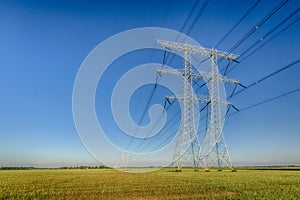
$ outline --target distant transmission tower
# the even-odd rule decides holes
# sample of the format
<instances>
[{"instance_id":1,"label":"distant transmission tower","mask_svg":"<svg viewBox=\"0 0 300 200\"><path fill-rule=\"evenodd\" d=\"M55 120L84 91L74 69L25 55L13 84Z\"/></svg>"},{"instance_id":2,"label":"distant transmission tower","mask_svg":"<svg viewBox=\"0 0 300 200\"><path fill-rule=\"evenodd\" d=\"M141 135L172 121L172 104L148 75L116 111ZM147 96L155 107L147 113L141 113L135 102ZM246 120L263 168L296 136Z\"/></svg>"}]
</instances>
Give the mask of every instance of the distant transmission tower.
<instances>
[{"instance_id":1,"label":"distant transmission tower","mask_svg":"<svg viewBox=\"0 0 300 200\"><path fill-rule=\"evenodd\" d=\"M220 75L218 70L217 59L220 58L224 58L228 60L234 60L239 56L213 49L204 48L186 43L180 43L158 40L157 41L158 43L169 50L173 49L184 54L184 63L183 70L162 69L158 71L159 74L166 73L166 74L183 76L183 95L168 96L167 99L176 99L181 101L181 123L173 160L173 163L177 163L178 169L180 169L187 160L191 157L195 168L198 167L199 161L204 168L215 166L221 167L225 165L228 167L232 168L230 157L228 153L222 129L221 105L231 106L233 105L220 97L220 81L238 84L240 82ZM196 130L194 117L195 101L200 101L200 103L209 103L210 105L209 125L202 145L200 146ZM211 58L210 72L193 72L192 68L191 59L191 54L200 54ZM200 96L200 97L195 96L193 92L193 78L204 79L208 82L209 93L209 97Z\"/></svg>"},{"instance_id":2,"label":"distant transmission tower","mask_svg":"<svg viewBox=\"0 0 300 200\"><path fill-rule=\"evenodd\" d=\"M119 164L118 163L118 168L123 169L127 169L129 166L129 159L130 153L126 151L123 150L122 152L121 150Z\"/></svg>"}]
</instances>

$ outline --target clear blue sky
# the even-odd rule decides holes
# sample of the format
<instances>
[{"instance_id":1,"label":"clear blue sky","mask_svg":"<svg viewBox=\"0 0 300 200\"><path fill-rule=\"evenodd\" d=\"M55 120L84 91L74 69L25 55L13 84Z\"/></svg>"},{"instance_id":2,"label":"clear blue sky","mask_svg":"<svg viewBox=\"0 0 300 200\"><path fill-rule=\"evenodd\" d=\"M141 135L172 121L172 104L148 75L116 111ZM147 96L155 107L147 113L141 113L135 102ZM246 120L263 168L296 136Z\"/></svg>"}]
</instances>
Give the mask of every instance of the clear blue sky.
<instances>
[{"instance_id":1,"label":"clear blue sky","mask_svg":"<svg viewBox=\"0 0 300 200\"><path fill-rule=\"evenodd\" d=\"M129 29L143 27L164 27L179 31L192 8L194 1L173 1L169 11L166 15L170 1L57 1L2 1L0 3L0 103L0 166L56 166L94 164L98 163L85 149L77 134L72 115L72 93L74 80L82 62L91 50L102 41L115 34ZM226 120L224 132L227 143L234 165L289 164L300 164L300 92L234 115ZM250 57L241 63L228 75L247 85L299 58L300 52L300 21L292 26ZM205 47L214 47L220 40L256 1L220 0L210 0L206 8L189 35ZM241 108L300 87L300 63L291 68L249 89L232 99L235 106ZM120 75L136 65L148 62L162 62L163 52L156 51L151 58L152 50L145 51L122 58L114 63L102 81L107 81L106 93L97 94L97 98L109 99L112 86ZM263 0L236 29L217 47L221 50L227 51L281 1ZM240 54L268 32L297 8L300 4L298 0L291 0L233 52ZM133 101L145 102L151 86L138 90L133 97ZM132 116L138 123L145 104L130 107L134 111ZM169 93L161 88L151 103L164 103L164 97ZM103 122L108 130L117 130L108 116ZM107 109L104 113L97 113L100 120L106 115L111 115ZM117 69L119 64L126 65L121 70ZM300 16L298 12L289 22ZM175 60L173 64L180 65L181 61ZM177 105L169 112L176 112ZM225 63L221 63L219 68L224 68ZM232 87L226 87L229 94ZM147 124L148 116L142 123ZM100 108L106 105L95 105Z\"/></svg>"}]
</instances>

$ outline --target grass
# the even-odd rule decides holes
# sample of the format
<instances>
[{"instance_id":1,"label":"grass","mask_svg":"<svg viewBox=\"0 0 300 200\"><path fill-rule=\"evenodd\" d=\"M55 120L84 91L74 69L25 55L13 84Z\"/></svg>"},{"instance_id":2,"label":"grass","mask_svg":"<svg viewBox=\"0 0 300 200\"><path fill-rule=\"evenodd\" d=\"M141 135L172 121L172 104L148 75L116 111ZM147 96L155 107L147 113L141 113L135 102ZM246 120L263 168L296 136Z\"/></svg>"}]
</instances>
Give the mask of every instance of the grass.
<instances>
[{"instance_id":1,"label":"grass","mask_svg":"<svg viewBox=\"0 0 300 200\"><path fill-rule=\"evenodd\" d=\"M208 172L201 170L198 173L191 169L185 169L180 173L170 172L170 169L164 169L154 172L148 173L134 174L121 172L111 169L75 169L72 170L0 170L0 199L300 199L300 171L239 170L233 173L228 171L223 171L219 172L215 170Z\"/></svg>"}]
</instances>

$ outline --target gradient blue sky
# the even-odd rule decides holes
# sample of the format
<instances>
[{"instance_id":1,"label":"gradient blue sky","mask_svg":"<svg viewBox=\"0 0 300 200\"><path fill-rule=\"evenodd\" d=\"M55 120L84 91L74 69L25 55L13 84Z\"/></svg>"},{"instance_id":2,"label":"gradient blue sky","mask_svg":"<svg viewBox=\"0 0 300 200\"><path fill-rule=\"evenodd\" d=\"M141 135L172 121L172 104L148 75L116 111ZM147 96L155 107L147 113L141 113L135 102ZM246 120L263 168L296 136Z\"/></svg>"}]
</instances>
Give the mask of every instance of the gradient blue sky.
<instances>
[{"instance_id":1,"label":"gradient blue sky","mask_svg":"<svg viewBox=\"0 0 300 200\"><path fill-rule=\"evenodd\" d=\"M115 34L133 28L153 26L170 28L179 31L195 1L173 1L167 16L168 1L40 1L2 1L0 3L0 103L0 166L54 166L99 164L86 150L79 139L72 117L72 90L77 71L87 55L97 44ZM289 164L300 164L300 92L237 114L227 119L224 130L226 140L234 165ZM299 58L300 52L300 23L298 22L243 62L228 75L247 85ZM214 47L219 41L252 5L256 1L218 0L210 0L205 10L195 25L190 36L206 47ZM250 89L233 98L232 101L239 109L260 101L300 87L300 64L293 67ZM238 41L273 8L281 1L263 0L257 7L218 48L227 52ZM162 62L163 52L157 51L150 60L152 51L148 50L116 61L103 81L107 81L106 93L96 96L108 94L102 98L109 98L110 87L115 82L108 77L115 75L117 77L123 72L138 64L149 62ZM240 54L296 9L300 4L298 0L291 0L237 49L233 53ZM163 103L164 97L168 92L161 89L152 103ZM144 108L140 103L132 117L138 121ZM113 123L108 118L105 122L107 129L114 130ZM140 93L148 94L151 89L146 87ZM120 71L117 66L121 63L127 65ZM100 115L109 115L108 110ZM298 13L291 21L299 17ZM148 98L144 94L144 102ZM146 117L144 123L150 120ZM136 97L141 96L137 91ZM104 105L95 105L100 108Z\"/></svg>"}]
</instances>

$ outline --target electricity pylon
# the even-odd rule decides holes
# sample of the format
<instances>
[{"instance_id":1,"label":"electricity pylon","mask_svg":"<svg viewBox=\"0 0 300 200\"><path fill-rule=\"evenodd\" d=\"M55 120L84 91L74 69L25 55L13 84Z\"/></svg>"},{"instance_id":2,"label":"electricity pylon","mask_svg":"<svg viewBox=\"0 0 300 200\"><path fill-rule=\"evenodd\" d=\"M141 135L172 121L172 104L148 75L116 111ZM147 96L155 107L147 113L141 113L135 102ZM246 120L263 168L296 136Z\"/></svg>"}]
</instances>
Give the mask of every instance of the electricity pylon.
<instances>
[{"instance_id":1,"label":"electricity pylon","mask_svg":"<svg viewBox=\"0 0 300 200\"><path fill-rule=\"evenodd\" d=\"M184 54L183 70L164 69L158 70L158 74L167 73L165 74L176 75L181 76L183 80L183 93L179 95L171 96L167 96L168 99L176 99L180 101L181 111L181 121L179 133L177 137L177 141L172 165L177 164L178 170L182 168L184 164L188 164L191 160L194 167L198 167L199 162L199 158L200 144L198 139L196 130L195 125L195 107L194 105L196 101L207 102L210 100L203 96L199 97L195 96L192 85L193 81L195 75L192 68L191 59L191 54L194 53L190 45L186 43L184 44L177 43L165 41L157 40L159 44L170 50L174 49Z\"/></svg>"},{"instance_id":2,"label":"electricity pylon","mask_svg":"<svg viewBox=\"0 0 300 200\"><path fill-rule=\"evenodd\" d=\"M210 81L209 80L208 86L210 99L209 116L208 120L209 120L207 131L204 138L200 151L200 161L203 167L207 169L211 167L217 166L219 168L224 166L232 168L231 160L228 151L222 129L223 128L221 112L221 105L232 106L232 104L225 99L221 99L220 92L220 83L223 81L235 84L239 84L239 82L220 75L218 69L218 58L224 58L228 60L233 60L237 58L237 55L230 54L223 52L218 51L214 49L212 49L205 54L210 56L211 61L210 70L208 77Z\"/></svg>"},{"instance_id":3,"label":"electricity pylon","mask_svg":"<svg viewBox=\"0 0 300 200\"><path fill-rule=\"evenodd\" d=\"M177 163L178 169L180 169L185 160L185 159L192 158L194 167L198 167L199 163L205 168L208 168L216 165L220 168L224 164L229 167L232 168L230 157L226 145L222 129L221 105L231 106L231 103L220 97L220 82L222 81L236 84L240 83L233 79L228 78L219 74L217 62L218 58L224 58L228 60L234 60L239 56L213 49L204 48L186 43L179 43L167 41L157 40L158 43L169 50L173 49L184 54L184 63L183 70L162 69L157 71L159 74L166 73L166 74L183 76L183 95L168 96L167 99L176 99L181 101L181 119L180 130L177 138L177 142L173 159L173 163ZM200 145L195 127L195 115L194 111L195 107L195 101L210 104L209 126L208 128L202 145ZM211 57L210 72L193 72L191 61L191 54L198 54ZM193 92L193 78L198 78L206 80L209 90L209 97L201 96L196 96Z\"/></svg>"},{"instance_id":4,"label":"electricity pylon","mask_svg":"<svg viewBox=\"0 0 300 200\"><path fill-rule=\"evenodd\" d=\"M117 168L125 170L127 170L129 166L129 161L131 154L130 156L130 152L123 150L120 153L120 157L119 162Z\"/></svg>"}]
</instances>

